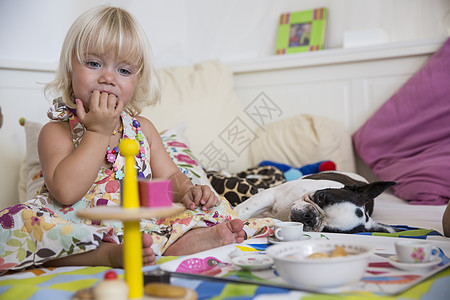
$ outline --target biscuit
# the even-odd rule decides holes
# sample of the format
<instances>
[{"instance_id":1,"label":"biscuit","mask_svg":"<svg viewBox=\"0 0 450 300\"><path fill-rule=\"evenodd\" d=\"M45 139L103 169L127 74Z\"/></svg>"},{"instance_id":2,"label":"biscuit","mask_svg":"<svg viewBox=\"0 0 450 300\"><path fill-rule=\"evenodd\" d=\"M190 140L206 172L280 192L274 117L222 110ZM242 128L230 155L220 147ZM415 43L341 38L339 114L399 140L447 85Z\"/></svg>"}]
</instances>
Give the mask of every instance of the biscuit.
<instances>
[{"instance_id":1,"label":"biscuit","mask_svg":"<svg viewBox=\"0 0 450 300\"><path fill-rule=\"evenodd\" d=\"M346 249L345 251L344 247L340 246L336 246L332 253L331 257L347 256Z\"/></svg>"},{"instance_id":2,"label":"biscuit","mask_svg":"<svg viewBox=\"0 0 450 300\"><path fill-rule=\"evenodd\" d=\"M317 253L313 253L307 257L309 258L316 259L325 258L329 258L330 256L328 254L320 252L315 252Z\"/></svg>"},{"instance_id":3,"label":"biscuit","mask_svg":"<svg viewBox=\"0 0 450 300\"><path fill-rule=\"evenodd\" d=\"M183 287L171 285L166 283L149 283L144 286L144 290L147 295L156 297L169 298L180 298L185 297L187 293L187 289L183 288Z\"/></svg>"},{"instance_id":4,"label":"biscuit","mask_svg":"<svg viewBox=\"0 0 450 300\"><path fill-rule=\"evenodd\" d=\"M347 254L345 248L341 246L336 246L331 255L330 255L326 253L319 252L313 253L312 254L307 257L309 258L315 258L313 259L321 258L340 257L347 256Z\"/></svg>"}]
</instances>

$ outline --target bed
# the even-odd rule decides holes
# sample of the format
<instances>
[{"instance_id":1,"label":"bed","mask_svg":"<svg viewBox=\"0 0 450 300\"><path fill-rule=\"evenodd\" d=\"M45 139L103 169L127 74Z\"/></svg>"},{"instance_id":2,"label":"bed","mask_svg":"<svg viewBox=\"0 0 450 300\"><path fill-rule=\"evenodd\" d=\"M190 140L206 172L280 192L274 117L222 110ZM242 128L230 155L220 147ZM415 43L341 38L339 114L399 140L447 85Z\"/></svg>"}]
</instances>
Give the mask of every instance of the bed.
<instances>
[{"instance_id":1,"label":"bed","mask_svg":"<svg viewBox=\"0 0 450 300\"><path fill-rule=\"evenodd\" d=\"M143 115L149 118L161 129L167 129L161 136L169 136L189 146L191 153L189 167L184 160L178 162L195 183L210 184L204 169L222 169L234 173L253 167L264 159L299 166L326 159L335 161L338 170L356 172L373 181L390 173L377 163L382 160L364 156L375 146L363 138L362 130L380 130L373 123L378 113L386 116L385 106L393 97L396 102L405 87L418 72L424 69L437 51L448 44L444 39L347 50L338 49L236 62L207 61L191 66L172 67L160 70L163 93L161 104L144 110ZM40 181L36 147L36 139L48 104L38 92L41 87L36 81L47 82L53 73L52 68L40 65L31 68L14 67L4 62L0 67L2 110L5 117L0 133L11 141L8 145L2 144L2 164L12 172L8 175L2 174L2 187L6 198L2 198L1 208L21 202L32 196ZM445 256L450 257L449 240L442 236L442 216L448 199L440 190L432 189L441 193L442 197L421 196L401 199L402 190L386 191L376 199L373 219L386 224L404 226L409 238L414 235L441 243ZM40 268L2 276L0 280L0 295L5 298L38 299L70 299L77 290L95 284L107 269L102 267L81 267L52 269ZM173 284L194 287L202 299L222 296L222 300L237 294L243 297L264 299L275 295L288 298L317 297L321 295L263 285L240 285L235 283L173 277ZM430 296L432 292L438 293L450 285L450 275L448 267L400 295L404 299L416 294L417 298ZM439 106L447 113L450 92L442 85L435 90L443 90L445 103ZM448 141L449 123L439 123L447 130L434 140ZM448 167L444 159L438 161L444 173ZM21 116L26 118L23 130L17 121ZM24 109L11 98L11 94L28 108ZM266 244L267 240L258 240L246 244ZM448 158L448 152L440 151L436 154ZM396 161L400 161L393 151L390 157ZM448 70L444 71L448 83Z\"/></svg>"}]
</instances>

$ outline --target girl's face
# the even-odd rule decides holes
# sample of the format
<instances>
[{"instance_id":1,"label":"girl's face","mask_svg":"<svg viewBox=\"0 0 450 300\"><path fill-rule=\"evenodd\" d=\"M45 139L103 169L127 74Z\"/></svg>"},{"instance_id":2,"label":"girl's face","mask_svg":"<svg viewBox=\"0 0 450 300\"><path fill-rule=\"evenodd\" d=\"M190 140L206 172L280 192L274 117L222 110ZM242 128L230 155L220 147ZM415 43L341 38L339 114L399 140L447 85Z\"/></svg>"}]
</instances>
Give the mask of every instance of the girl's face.
<instances>
[{"instance_id":1,"label":"girl's face","mask_svg":"<svg viewBox=\"0 0 450 300\"><path fill-rule=\"evenodd\" d=\"M89 108L90 97L93 91L97 90L101 93L105 92L116 96L117 100L123 102L125 107L131 101L138 81L137 67L129 64L121 59L113 52L109 52L101 55L86 54L86 62L80 62L75 58L73 59L72 76L72 84L75 98L81 99L87 112Z\"/></svg>"}]
</instances>

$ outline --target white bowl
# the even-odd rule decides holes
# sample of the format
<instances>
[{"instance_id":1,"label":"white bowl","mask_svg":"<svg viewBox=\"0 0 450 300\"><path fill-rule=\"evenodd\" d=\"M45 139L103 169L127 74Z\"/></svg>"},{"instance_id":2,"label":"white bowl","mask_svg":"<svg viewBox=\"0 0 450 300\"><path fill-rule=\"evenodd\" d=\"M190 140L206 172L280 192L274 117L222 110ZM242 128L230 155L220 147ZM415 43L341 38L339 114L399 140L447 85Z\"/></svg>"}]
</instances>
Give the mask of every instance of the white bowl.
<instances>
[{"instance_id":1,"label":"white bowl","mask_svg":"<svg viewBox=\"0 0 450 300\"><path fill-rule=\"evenodd\" d=\"M366 245L348 241L340 240L312 240L310 241L290 242L282 243L269 247L266 252L269 256L273 258L275 263L275 267L280 276L287 282L295 287L313 290L317 290L325 288L334 288L354 283L359 281L368 265L370 255L373 253L373 248ZM336 246L343 246L348 256L324 258L307 258L310 254L319 252L331 254Z\"/></svg>"}]
</instances>

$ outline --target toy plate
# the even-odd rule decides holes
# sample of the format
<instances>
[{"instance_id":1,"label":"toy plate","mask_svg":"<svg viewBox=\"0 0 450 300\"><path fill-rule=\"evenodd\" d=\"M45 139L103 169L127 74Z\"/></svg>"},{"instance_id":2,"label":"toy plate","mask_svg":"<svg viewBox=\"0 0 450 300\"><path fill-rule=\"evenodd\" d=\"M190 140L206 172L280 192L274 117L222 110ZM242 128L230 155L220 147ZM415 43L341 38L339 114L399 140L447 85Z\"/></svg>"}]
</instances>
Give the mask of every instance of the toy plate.
<instances>
[{"instance_id":1,"label":"toy plate","mask_svg":"<svg viewBox=\"0 0 450 300\"><path fill-rule=\"evenodd\" d=\"M439 257L434 257L431 261L423 263L404 263L399 261L395 255L388 257L388 259L390 264L397 268L404 270L410 271L419 270L425 270L429 269L434 266L439 264L443 260Z\"/></svg>"},{"instance_id":2,"label":"toy plate","mask_svg":"<svg viewBox=\"0 0 450 300\"><path fill-rule=\"evenodd\" d=\"M270 268L273 264L274 262L272 258L264 254L251 254L247 255L244 255L232 258L232 262L233 264L240 267L240 268L250 270L259 270L266 269Z\"/></svg>"},{"instance_id":3,"label":"toy plate","mask_svg":"<svg viewBox=\"0 0 450 300\"><path fill-rule=\"evenodd\" d=\"M271 236L268 238L268 242L272 244L284 243L286 241L282 241L278 239L274 236ZM307 240L311 239L311 236L306 234L305 234L298 240L295 241L300 241ZM293 242L292 240L291 242Z\"/></svg>"}]
</instances>

